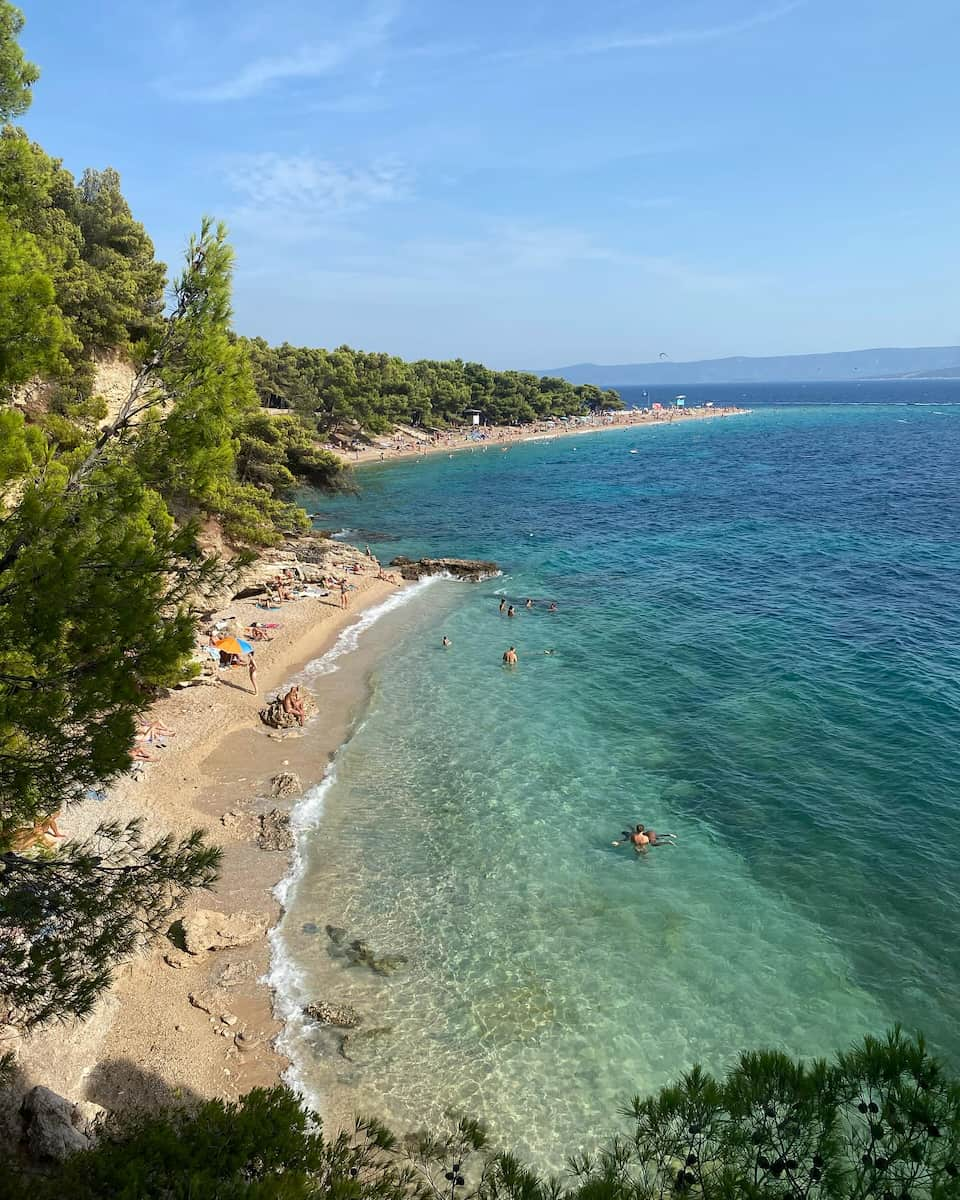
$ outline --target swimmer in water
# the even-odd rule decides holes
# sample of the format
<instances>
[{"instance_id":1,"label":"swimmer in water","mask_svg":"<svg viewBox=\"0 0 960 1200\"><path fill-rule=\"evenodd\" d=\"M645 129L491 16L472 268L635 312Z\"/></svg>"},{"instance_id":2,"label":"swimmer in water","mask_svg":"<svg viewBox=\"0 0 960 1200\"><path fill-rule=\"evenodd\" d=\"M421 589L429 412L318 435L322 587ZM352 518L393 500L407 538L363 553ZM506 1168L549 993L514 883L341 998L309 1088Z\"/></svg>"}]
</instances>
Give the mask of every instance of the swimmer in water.
<instances>
[{"instance_id":1,"label":"swimmer in water","mask_svg":"<svg viewBox=\"0 0 960 1200\"><path fill-rule=\"evenodd\" d=\"M518 664L518 657L514 647L510 646L503 654L503 663L506 665L514 666Z\"/></svg>"},{"instance_id":2,"label":"swimmer in water","mask_svg":"<svg viewBox=\"0 0 960 1200\"><path fill-rule=\"evenodd\" d=\"M527 598L525 602L525 609L532 609L534 605L534 602L532 598Z\"/></svg>"},{"instance_id":3,"label":"swimmer in water","mask_svg":"<svg viewBox=\"0 0 960 1200\"><path fill-rule=\"evenodd\" d=\"M509 619L515 617L515 609L513 605L510 605L507 610L507 615Z\"/></svg>"},{"instance_id":4,"label":"swimmer in water","mask_svg":"<svg viewBox=\"0 0 960 1200\"><path fill-rule=\"evenodd\" d=\"M447 648L453 645L451 641L445 634L442 639L442 647Z\"/></svg>"},{"instance_id":5,"label":"swimmer in water","mask_svg":"<svg viewBox=\"0 0 960 1200\"><path fill-rule=\"evenodd\" d=\"M556 602L551 602L549 606L548 611L552 613L558 611L558 606Z\"/></svg>"},{"instance_id":6,"label":"swimmer in water","mask_svg":"<svg viewBox=\"0 0 960 1200\"><path fill-rule=\"evenodd\" d=\"M612 843L615 848L630 842L636 852L641 853L649 846L667 846L676 845L677 835L672 833L663 833L658 835L655 831L646 829L643 824L636 824L634 831L622 831L621 839Z\"/></svg>"},{"instance_id":7,"label":"swimmer in water","mask_svg":"<svg viewBox=\"0 0 960 1200\"><path fill-rule=\"evenodd\" d=\"M502 614L506 606L506 602L505 597L501 597L499 604L499 609L498 611Z\"/></svg>"}]
</instances>

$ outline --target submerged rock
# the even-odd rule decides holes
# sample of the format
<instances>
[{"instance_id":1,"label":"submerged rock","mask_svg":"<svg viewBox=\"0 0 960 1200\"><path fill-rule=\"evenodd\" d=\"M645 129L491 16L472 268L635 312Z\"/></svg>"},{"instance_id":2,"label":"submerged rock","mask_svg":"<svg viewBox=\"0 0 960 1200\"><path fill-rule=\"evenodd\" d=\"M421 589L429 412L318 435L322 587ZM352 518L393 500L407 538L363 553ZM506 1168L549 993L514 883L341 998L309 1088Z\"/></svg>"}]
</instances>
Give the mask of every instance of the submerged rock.
<instances>
[{"instance_id":1,"label":"submerged rock","mask_svg":"<svg viewBox=\"0 0 960 1200\"><path fill-rule=\"evenodd\" d=\"M373 1056L379 1053L378 1048L374 1043L379 1039L391 1034L394 1027L388 1025L362 1030L357 1030L343 1035L339 1049L339 1055L348 1061L355 1063L362 1061L365 1056Z\"/></svg>"},{"instance_id":2,"label":"submerged rock","mask_svg":"<svg viewBox=\"0 0 960 1200\"><path fill-rule=\"evenodd\" d=\"M366 966L379 975L388 975L392 974L408 962L407 957L401 954L378 955L373 952L365 941L358 939L352 942L345 952L350 966Z\"/></svg>"},{"instance_id":3,"label":"submerged rock","mask_svg":"<svg viewBox=\"0 0 960 1200\"><path fill-rule=\"evenodd\" d=\"M303 1009L303 1014L321 1024L330 1025L348 1029L355 1028L360 1025L362 1018L353 1006L347 1003L340 1004L321 1001L306 1005Z\"/></svg>"},{"instance_id":4,"label":"submerged rock","mask_svg":"<svg viewBox=\"0 0 960 1200\"><path fill-rule=\"evenodd\" d=\"M366 941L360 938L355 938L348 943L349 933L345 928L328 924L325 928L333 947L330 952L334 958L346 958L348 966L365 966L377 974L385 976L393 974L409 961L406 955L398 953L377 954Z\"/></svg>"},{"instance_id":5,"label":"submerged rock","mask_svg":"<svg viewBox=\"0 0 960 1200\"><path fill-rule=\"evenodd\" d=\"M423 558L415 561L403 556L397 556L391 561L390 566L399 567L403 579L415 581L427 576L447 574L457 579L477 582L499 574L499 566L493 561L469 560L454 558Z\"/></svg>"}]
</instances>

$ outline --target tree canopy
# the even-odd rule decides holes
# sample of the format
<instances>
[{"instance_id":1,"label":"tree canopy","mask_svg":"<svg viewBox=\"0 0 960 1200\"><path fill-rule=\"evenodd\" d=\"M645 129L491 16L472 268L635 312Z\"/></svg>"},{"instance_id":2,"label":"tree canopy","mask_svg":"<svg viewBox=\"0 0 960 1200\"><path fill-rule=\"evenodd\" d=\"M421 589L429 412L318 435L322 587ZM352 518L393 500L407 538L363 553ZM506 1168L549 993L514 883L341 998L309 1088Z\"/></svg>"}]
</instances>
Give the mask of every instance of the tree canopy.
<instances>
[{"instance_id":1,"label":"tree canopy","mask_svg":"<svg viewBox=\"0 0 960 1200\"><path fill-rule=\"evenodd\" d=\"M248 342L257 390L263 404L292 409L324 432L354 426L381 434L398 422L443 427L463 421L467 409L479 410L487 424L509 424L623 408L619 394L589 385L574 386L565 380L515 371L496 372L480 364L457 360L408 362L388 354L359 351L343 345L333 351L289 346L272 347L257 337Z\"/></svg>"},{"instance_id":2,"label":"tree canopy","mask_svg":"<svg viewBox=\"0 0 960 1200\"><path fill-rule=\"evenodd\" d=\"M24 26L23 13L6 0L0 0L0 123L21 115L29 108L32 98L31 88L39 77L39 69L26 60L17 40Z\"/></svg>"}]
</instances>

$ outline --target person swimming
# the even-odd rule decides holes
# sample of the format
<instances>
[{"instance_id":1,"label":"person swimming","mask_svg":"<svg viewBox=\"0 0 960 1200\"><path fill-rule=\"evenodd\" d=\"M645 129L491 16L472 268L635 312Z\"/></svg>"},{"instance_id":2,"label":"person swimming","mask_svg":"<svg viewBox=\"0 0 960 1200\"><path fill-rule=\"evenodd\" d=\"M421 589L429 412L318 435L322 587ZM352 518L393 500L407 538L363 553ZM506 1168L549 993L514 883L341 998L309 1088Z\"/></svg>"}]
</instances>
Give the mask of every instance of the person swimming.
<instances>
[{"instance_id":1,"label":"person swimming","mask_svg":"<svg viewBox=\"0 0 960 1200\"><path fill-rule=\"evenodd\" d=\"M638 823L632 831L622 831L621 839L612 843L615 848L630 842L636 852L643 852L648 846L669 846L676 845L677 834L665 833L657 834L653 829L648 829L642 824Z\"/></svg>"}]
</instances>

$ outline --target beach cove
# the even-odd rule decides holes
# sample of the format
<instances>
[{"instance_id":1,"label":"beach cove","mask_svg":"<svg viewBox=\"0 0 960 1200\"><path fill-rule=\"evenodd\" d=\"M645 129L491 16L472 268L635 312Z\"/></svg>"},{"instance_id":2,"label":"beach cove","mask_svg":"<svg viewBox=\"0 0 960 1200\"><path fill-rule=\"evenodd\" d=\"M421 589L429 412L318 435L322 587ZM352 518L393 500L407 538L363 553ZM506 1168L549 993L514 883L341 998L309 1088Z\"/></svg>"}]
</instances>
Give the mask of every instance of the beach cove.
<instances>
[{"instance_id":1,"label":"beach cove","mask_svg":"<svg viewBox=\"0 0 960 1200\"><path fill-rule=\"evenodd\" d=\"M225 852L223 875L213 894L194 897L187 909L248 917L258 933L245 945L195 958L165 938L121 969L116 985L88 1021L73 1027L66 1041L58 1030L43 1031L18 1044L24 1087L39 1081L76 1102L120 1110L198 1096L239 1096L252 1087L276 1081L288 1065L273 1043L280 1030L264 980L269 961L267 933L280 911L274 892L287 873L288 855L257 850L258 819L278 808L271 781L275 776L294 771L307 783L320 780L366 700L366 678L376 657L389 651L390 625L378 620L423 587L401 583L398 572L387 570L392 583L376 579L377 564L348 546L334 547L331 559L360 563L364 574L349 577L356 592L343 612L336 596L291 601L279 613L263 612L253 599L234 601L206 622L231 617L231 627L278 617L280 626L269 645L257 643L259 696L251 694L246 668L224 672L217 686L180 689L152 708L149 720L173 731L162 750L146 746L153 758L140 777L123 779L110 790L110 814L115 820L143 820L146 834L169 831L181 837L195 827L205 828ZM309 723L306 737L270 735L255 718L263 699L329 654L336 673L309 673L309 683L321 714ZM60 823L69 838L88 837L103 818L103 804L92 799L70 809ZM361 639L358 634L379 623L384 628ZM296 795L279 798L280 809L289 808ZM280 551L266 556L281 562L293 557Z\"/></svg>"},{"instance_id":2,"label":"beach cove","mask_svg":"<svg viewBox=\"0 0 960 1200\"><path fill-rule=\"evenodd\" d=\"M816 905L820 892L846 913L832 877L846 875L842 895L868 872L848 852L857 835L824 766L800 782L803 818L844 837L814 853L788 813L767 809L763 787L793 788L776 746L797 700L773 682L794 656L773 633L784 598L770 580L744 610L744 581L762 497L782 505L810 471L831 507L851 484L823 465L853 436L876 470L876 437L903 436L888 412L863 416L778 413L648 430L634 442L625 433L516 447L508 456L456 456L365 472L361 500L310 497L319 521L380 555L459 552L500 559L506 577L475 586L421 585L401 590L367 577L348 614L313 600L285 606L282 630L261 667L261 694L296 676L318 697L321 713L298 739L253 735L257 699L230 687L182 691L157 711L178 735L133 793L131 812L152 808L160 826L218 828L228 851L223 883L190 907L264 914L271 924L281 910L268 896L282 878L288 914L274 941L272 979L287 1026L276 1054L270 1042L281 1030L260 980L270 964L266 940L172 967L167 943L126 968L114 995L91 1025L34 1047L47 1079L54 1043L58 1075L48 1086L109 1106L147 1095L237 1095L286 1071L332 1121L370 1107L404 1127L452 1105L501 1120L494 1131L542 1163L575 1126L587 1144L615 1123L615 1104L637 1088L656 1086L699 1057L716 1066L718 1043L795 1045L802 1036L820 1037L822 1052L905 1014L883 1000L888 959L848 958L850 930L832 928ZM293 818L300 834L301 876L290 888L287 855L256 850L245 819L228 830L221 817L272 810L270 778L294 770L307 788ZM682 833L676 857L633 861L608 845L631 817ZM936 1014L953 970L949 954L935 967L921 939L902 972L933 971L916 1019L949 1052L951 1039ZM301 1017L304 1003L352 1003L375 1036L342 1046L340 1034ZM347 963L327 924L407 962L385 976ZM854 547L842 540L789 552L814 556L843 611L842 581L828 564ZM788 623L821 637L831 615L787 612ZM770 835L802 837L789 861L770 854ZM509 639L518 644L520 670L505 677L498 660ZM812 494L802 487L782 517L795 523ZM511 624L497 612L501 593L519 606ZM550 1113L530 1126L520 1116L541 1102ZM812 677L797 682L804 706L819 686ZM898 494L902 505L928 505L928 494ZM633 701L623 678L642 680L644 693ZM576 528L556 525L564 508L576 514ZM905 542L895 553L908 566L915 549ZM907 444L929 448L929 428ZM742 633L761 641L745 657ZM850 772L844 745L833 767ZM543 1082L563 1077L562 1098ZM920 907L933 930L944 921Z\"/></svg>"}]
</instances>

